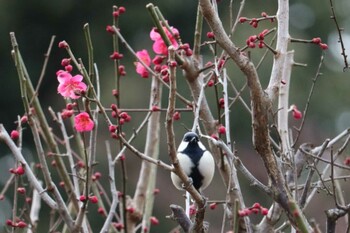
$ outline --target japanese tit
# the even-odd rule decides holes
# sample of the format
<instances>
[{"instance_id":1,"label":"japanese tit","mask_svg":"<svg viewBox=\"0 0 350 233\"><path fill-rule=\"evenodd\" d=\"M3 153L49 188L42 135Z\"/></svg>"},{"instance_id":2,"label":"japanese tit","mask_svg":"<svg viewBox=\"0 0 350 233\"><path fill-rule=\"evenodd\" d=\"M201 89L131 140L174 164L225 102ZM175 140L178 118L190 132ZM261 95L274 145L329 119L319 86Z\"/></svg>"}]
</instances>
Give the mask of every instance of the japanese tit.
<instances>
[{"instance_id":1,"label":"japanese tit","mask_svg":"<svg viewBox=\"0 0 350 233\"><path fill-rule=\"evenodd\" d=\"M210 183L214 175L215 167L215 163L212 155L199 140L199 138L197 134L193 132L187 132L184 136L182 141L178 147L177 156L179 163L186 175L192 179L193 185L199 192L207 187ZM171 173L171 178L174 185L178 190L183 190L183 183L179 177L175 173Z\"/></svg>"}]
</instances>

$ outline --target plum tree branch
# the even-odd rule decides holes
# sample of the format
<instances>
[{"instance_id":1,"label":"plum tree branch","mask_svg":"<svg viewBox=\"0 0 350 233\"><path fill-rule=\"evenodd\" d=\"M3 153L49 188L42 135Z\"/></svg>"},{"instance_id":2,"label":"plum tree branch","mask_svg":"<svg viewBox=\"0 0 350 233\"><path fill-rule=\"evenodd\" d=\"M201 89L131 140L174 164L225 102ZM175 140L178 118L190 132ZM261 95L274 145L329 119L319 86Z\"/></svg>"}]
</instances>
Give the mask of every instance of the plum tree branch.
<instances>
[{"instance_id":1,"label":"plum tree branch","mask_svg":"<svg viewBox=\"0 0 350 233\"><path fill-rule=\"evenodd\" d=\"M269 118L268 116L271 111L271 102L275 97L278 92L279 82L283 74L284 58L280 59L281 54L275 55L275 59L281 64L275 64L276 68L279 72L273 74L270 81L269 87L265 93L261 86L257 72L253 64L248 58L241 54L239 50L230 39L223 28L222 23L213 6L209 0L200 0L200 3L203 15L215 35L217 43L223 48L245 75L247 79L248 86L250 90L252 116L253 138L253 142L255 149L261 157L263 161L269 177L275 201L279 203L286 212L289 219L293 225L300 221L293 216L289 203L293 200L289 191L285 184L285 180L281 171L278 166L275 156L272 152L269 137ZM288 11L288 0L280 0L277 18L281 20L278 28L277 49L282 54L287 51L288 25L289 16ZM302 225L308 225L304 216L298 208L302 220L305 224Z\"/></svg>"}]
</instances>

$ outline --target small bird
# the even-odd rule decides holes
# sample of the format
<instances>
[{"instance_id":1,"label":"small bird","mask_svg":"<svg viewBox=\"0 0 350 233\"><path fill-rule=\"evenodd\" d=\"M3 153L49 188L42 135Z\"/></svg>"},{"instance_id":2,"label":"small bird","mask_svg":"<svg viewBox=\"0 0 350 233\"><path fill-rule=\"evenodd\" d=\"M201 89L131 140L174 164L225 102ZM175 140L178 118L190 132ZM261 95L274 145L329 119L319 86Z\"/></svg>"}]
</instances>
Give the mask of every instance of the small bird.
<instances>
[{"instance_id":1,"label":"small bird","mask_svg":"<svg viewBox=\"0 0 350 233\"><path fill-rule=\"evenodd\" d=\"M182 141L179 146L177 153L177 157L180 165L184 171L186 175L192 179L193 185L199 192L205 189L210 183L214 175L215 167L215 163L212 155L199 140L199 138L197 134L193 132L187 132L184 136ZM175 173L171 173L171 178L174 185L178 190L183 190L183 183L179 177Z\"/></svg>"}]
</instances>

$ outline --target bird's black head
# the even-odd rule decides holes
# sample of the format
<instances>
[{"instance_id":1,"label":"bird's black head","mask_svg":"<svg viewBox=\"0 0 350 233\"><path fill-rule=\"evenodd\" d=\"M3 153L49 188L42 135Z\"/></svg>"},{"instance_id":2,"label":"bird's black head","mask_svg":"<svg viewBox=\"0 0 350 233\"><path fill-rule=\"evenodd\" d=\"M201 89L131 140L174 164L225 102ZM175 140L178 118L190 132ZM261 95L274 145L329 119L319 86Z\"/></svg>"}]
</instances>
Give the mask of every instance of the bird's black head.
<instances>
[{"instance_id":1,"label":"bird's black head","mask_svg":"<svg viewBox=\"0 0 350 233\"><path fill-rule=\"evenodd\" d=\"M196 133L192 132L188 132L184 135L183 140L185 142L187 142L191 144L194 143L198 143L199 139L198 135Z\"/></svg>"}]
</instances>

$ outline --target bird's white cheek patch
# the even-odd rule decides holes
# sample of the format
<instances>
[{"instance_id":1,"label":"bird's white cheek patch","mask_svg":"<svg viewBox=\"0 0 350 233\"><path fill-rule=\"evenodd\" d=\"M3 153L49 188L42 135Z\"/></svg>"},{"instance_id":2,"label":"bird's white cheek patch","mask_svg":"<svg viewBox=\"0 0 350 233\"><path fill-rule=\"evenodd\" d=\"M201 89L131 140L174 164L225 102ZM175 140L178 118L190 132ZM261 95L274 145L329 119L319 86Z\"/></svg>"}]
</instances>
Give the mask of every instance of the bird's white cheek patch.
<instances>
[{"instance_id":1,"label":"bird's white cheek patch","mask_svg":"<svg viewBox=\"0 0 350 233\"><path fill-rule=\"evenodd\" d=\"M202 142L201 143L199 140L198 145L203 151L206 151L206 147L204 146Z\"/></svg>"},{"instance_id":2,"label":"bird's white cheek patch","mask_svg":"<svg viewBox=\"0 0 350 233\"><path fill-rule=\"evenodd\" d=\"M187 142L182 141L179 146L178 148L178 152L180 152L186 149L189 143Z\"/></svg>"}]
</instances>

